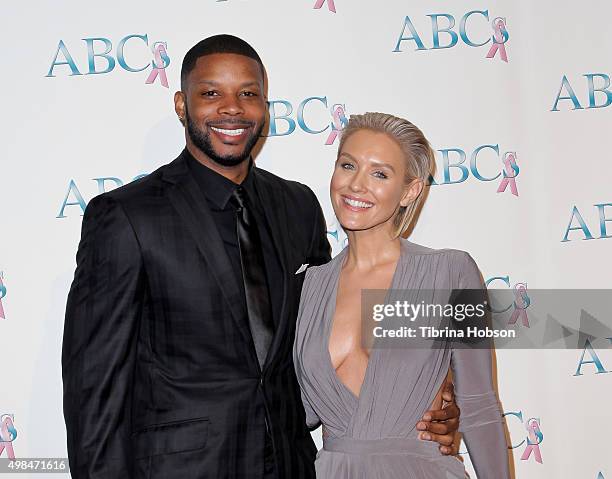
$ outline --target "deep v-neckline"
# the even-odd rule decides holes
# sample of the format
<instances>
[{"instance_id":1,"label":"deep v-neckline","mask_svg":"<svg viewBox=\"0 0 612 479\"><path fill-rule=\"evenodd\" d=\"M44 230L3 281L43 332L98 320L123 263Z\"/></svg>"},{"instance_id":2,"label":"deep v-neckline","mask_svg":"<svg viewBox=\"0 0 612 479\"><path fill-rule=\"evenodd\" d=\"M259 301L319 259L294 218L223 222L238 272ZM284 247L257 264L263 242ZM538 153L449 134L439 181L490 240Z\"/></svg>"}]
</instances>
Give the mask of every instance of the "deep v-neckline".
<instances>
[{"instance_id":1,"label":"deep v-neckline","mask_svg":"<svg viewBox=\"0 0 612 479\"><path fill-rule=\"evenodd\" d=\"M331 293L330 301L332 308L330 313L327 318L324 345L328 366L335 382L346 391L358 402L364 394L364 388L367 384L368 377L373 357L378 348L372 347L369 353L363 380L359 389L359 395L357 395L341 380L333 364L330 351L330 342L337 305L338 293L340 277L344 261L348 252L348 246L338 256L339 265L336 270L335 274L334 283ZM395 286L400 265L404 256L403 252L404 248L400 237L400 254L394 269L389 287L387 291L386 299L388 297L389 291L393 290Z\"/></svg>"}]
</instances>

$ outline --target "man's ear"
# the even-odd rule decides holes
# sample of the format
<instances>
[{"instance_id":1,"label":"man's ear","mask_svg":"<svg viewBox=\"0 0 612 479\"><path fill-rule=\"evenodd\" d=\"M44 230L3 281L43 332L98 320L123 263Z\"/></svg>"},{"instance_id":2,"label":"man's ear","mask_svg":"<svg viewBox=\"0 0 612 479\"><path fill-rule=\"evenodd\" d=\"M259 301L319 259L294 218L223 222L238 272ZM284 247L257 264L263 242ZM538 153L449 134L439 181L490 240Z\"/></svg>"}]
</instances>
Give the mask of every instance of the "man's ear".
<instances>
[{"instance_id":1,"label":"man's ear","mask_svg":"<svg viewBox=\"0 0 612 479\"><path fill-rule=\"evenodd\" d=\"M175 111L177 115L180 122L185 125L186 108L185 107L185 94L181 91L177 91L174 95L174 99Z\"/></svg>"},{"instance_id":2,"label":"man's ear","mask_svg":"<svg viewBox=\"0 0 612 479\"><path fill-rule=\"evenodd\" d=\"M421 193L423 188L423 180L416 178L411 181L409 185L406 186L404 194L400 202L400 206L405 207L417 199Z\"/></svg>"},{"instance_id":3,"label":"man's ear","mask_svg":"<svg viewBox=\"0 0 612 479\"><path fill-rule=\"evenodd\" d=\"M261 88L262 86L262 93L263 97L266 102L268 101L268 96L269 84L267 72L264 67L263 72L262 83Z\"/></svg>"}]
</instances>

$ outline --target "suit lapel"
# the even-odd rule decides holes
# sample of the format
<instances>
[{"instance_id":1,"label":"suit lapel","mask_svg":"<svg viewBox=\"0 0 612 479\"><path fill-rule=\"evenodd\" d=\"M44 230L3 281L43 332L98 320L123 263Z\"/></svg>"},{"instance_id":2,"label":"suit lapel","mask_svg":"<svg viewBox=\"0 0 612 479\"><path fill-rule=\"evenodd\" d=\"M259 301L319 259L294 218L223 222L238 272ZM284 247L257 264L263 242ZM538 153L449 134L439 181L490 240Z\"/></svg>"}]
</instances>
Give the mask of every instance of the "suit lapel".
<instances>
[{"instance_id":1,"label":"suit lapel","mask_svg":"<svg viewBox=\"0 0 612 479\"><path fill-rule=\"evenodd\" d=\"M287 326L288 303L289 279L287 246L290 242L286 239L287 233L286 223L289 219L287 214L285 196L283 190L274 184L261 173L258 168L254 167L253 172L255 177L257 192L261 199L265 217L268 223L273 243L278 256L281 267L283 281L282 288L283 293L282 298L282 305L280 311L280 316L273 340L264 365L264 369L269 365L279 347L282 340L285 336L284 332Z\"/></svg>"},{"instance_id":2,"label":"suit lapel","mask_svg":"<svg viewBox=\"0 0 612 479\"><path fill-rule=\"evenodd\" d=\"M186 225L200 252L205 259L230 309L236 325L247 342L252 342L251 335L245 318L246 314L237 280L234 274L221 237L215 224L204 196L188 169L185 159L182 155L169 165L163 176L164 180L172 184L168 191L168 198L179 215ZM253 361L257 362L256 356Z\"/></svg>"}]
</instances>

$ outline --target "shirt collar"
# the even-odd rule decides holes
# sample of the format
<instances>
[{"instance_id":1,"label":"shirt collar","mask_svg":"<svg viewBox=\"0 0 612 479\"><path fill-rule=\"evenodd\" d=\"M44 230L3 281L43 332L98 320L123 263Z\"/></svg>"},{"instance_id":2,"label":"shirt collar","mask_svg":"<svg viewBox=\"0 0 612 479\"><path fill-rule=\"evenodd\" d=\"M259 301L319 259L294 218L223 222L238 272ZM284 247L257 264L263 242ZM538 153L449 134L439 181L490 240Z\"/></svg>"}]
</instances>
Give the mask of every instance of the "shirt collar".
<instances>
[{"instance_id":1,"label":"shirt collar","mask_svg":"<svg viewBox=\"0 0 612 479\"><path fill-rule=\"evenodd\" d=\"M199 185L207 198L214 206L221 210L225 209L234 191L239 185L196 160L189 151L185 148L185 155L187 158L189 167L196 181ZM253 164L252 158L249 158L249 167L247 175L241 184L245 189L249 198L255 195L254 181L252 172Z\"/></svg>"}]
</instances>

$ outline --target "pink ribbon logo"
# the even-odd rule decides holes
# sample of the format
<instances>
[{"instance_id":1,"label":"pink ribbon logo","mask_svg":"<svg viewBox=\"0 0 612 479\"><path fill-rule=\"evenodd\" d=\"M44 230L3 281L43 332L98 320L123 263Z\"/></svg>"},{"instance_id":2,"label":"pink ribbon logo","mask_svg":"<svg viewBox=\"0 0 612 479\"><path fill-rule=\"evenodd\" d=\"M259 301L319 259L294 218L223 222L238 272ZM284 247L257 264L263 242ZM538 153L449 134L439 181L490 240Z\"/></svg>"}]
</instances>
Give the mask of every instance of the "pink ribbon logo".
<instances>
[{"instance_id":1,"label":"pink ribbon logo","mask_svg":"<svg viewBox=\"0 0 612 479\"><path fill-rule=\"evenodd\" d=\"M2 301L6 294L6 288L3 284L1 276L0 278L0 319L6 319L5 313L3 308Z\"/></svg>"},{"instance_id":2,"label":"pink ribbon logo","mask_svg":"<svg viewBox=\"0 0 612 479\"><path fill-rule=\"evenodd\" d=\"M0 457L5 449L9 460L10 459L15 459L14 448L13 450L12 441L17 437L17 432L14 426L13 421L11 416L7 415L1 418L3 420L0 424Z\"/></svg>"},{"instance_id":3,"label":"pink ribbon logo","mask_svg":"<svg viewBox=\"0 0 612 479\"><path fill-rule=\"evenodd\" d=\"M328 7L328 8L331 12L336 13L335 5L333 0L317 0L316 5L315 3L314 9L321 9L324 3L327 1Z\"/></svg>"},{"instance_id":4,"label":"pink ribbon logo","mask_svg":"<svg viewBox=\"0 0 612 479\"><path fill-rule=\"evenodd\" d=\"M332 145L338 136L341 134L343 127L348 121L346 118L345 111L342 105L336 105L333 111L332 117L333 121L332 125L332 129L324 145Z\"/></svg>"},{"instance_id":5,"label":"pink ribbon logo","mask_svg":"<svg viewBox=\"0 0 612 479\"><path fill-rule=\"evenodd\" d=\"M528 432L528 437L527 446L522 456L521 455L521 460L527 460L533 451L536 462L541 464L543 463L540 449L539 445L544 437L540 429L538 420L534 418L529 420L525 425Z\"/></svg>"},{"instance_id":6,"label":"pink ribbon logo","mask_svg":"<svg viewBox=\"0 0 612 479\"><path fill-rule=\"evenodd\" d=\"M494 33L493 38L493 43L489 51L486 56L487 59L494 58L499 50L501 60L507 63L508 61L507 53L505 48L505 44L509 37L506 27L504 18L496 18L493 22Z\"/></svg>"},{"instance_id":7,"label":"pink ribbon logo","mask_svg":"<svg viewBox=\"0 0 612 479\"><path fill-rule=\"evenodd\" d=\"M162 42L158 42L153 46L154 50L154 60L152 63L152 70L144 84L152 84L156 79L159 76L162 86L169 88L169 86L165 70L169 63L169 59L166 48L166 44Z\"/></svg>"},{"instance_id":8,"label":"pink ribbon logo","mask_svg":"<svg viewBox=\"0 0 612 479\"><path fill-rule=\"evenodd\" d=\"M505 191L508 185L510 185L511 193L516 196L519 196L518 191L516 183L516 178L519 172L519 168L516 162L516 152L507 152L504 156L503 163L504 165L503 178L497 190L498 193Z\"/></svg>"},{"instance_id":9,"label":"pink ribbon logo","mask_svg":"<svg viewBox=\"0 0 612 479\"><path fill-rule=\"evenodd\" d=\"M526 283L518 283L514 286L514 290L515 297L514 306L515 308L509 321L508 324L515 324L520 316L525 327L530 327L526 311L530 304L530 299L527 293Z\"/></svg>"}]
</instances>

